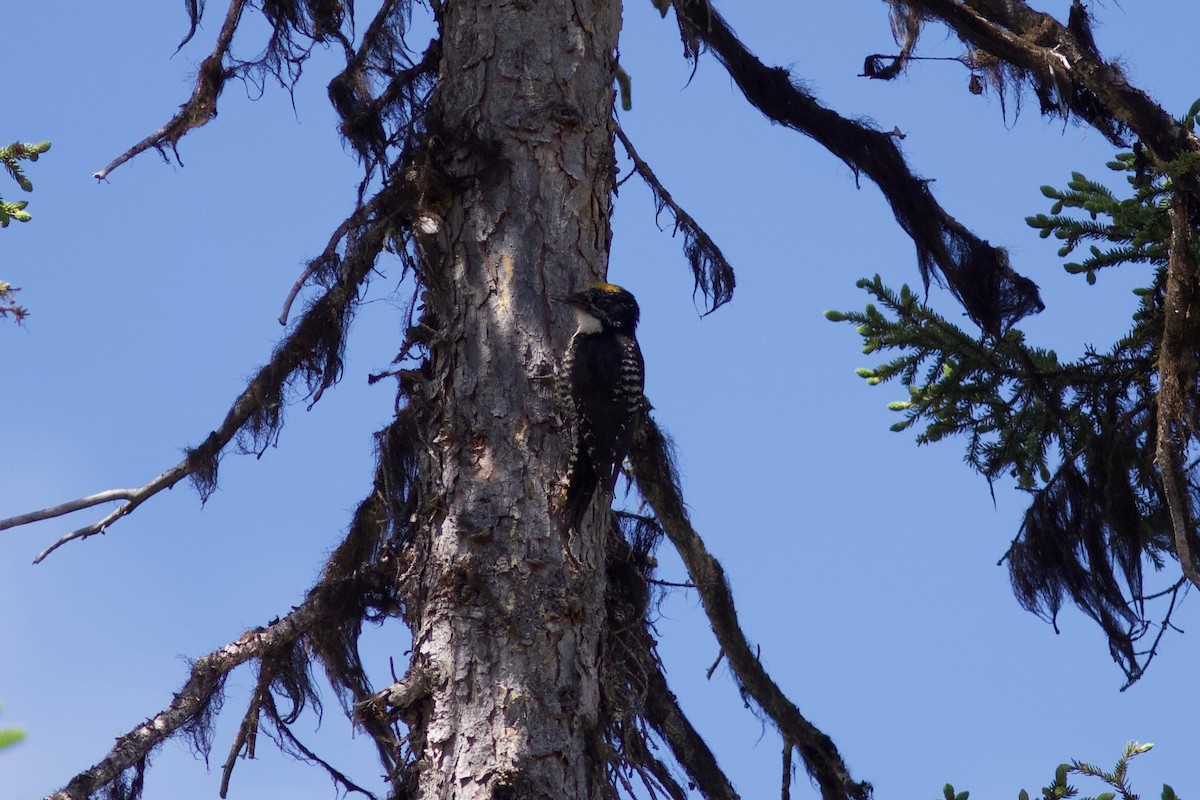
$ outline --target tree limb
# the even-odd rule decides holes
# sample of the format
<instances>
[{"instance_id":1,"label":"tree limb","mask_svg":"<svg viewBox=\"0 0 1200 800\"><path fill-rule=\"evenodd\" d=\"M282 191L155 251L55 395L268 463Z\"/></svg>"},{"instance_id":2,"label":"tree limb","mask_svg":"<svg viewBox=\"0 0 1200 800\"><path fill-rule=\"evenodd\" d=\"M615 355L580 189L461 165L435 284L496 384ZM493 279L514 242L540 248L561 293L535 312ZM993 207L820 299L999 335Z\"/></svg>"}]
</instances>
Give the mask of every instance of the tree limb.
<instances>
[{"instance_id":1,"label":"tree limb","mask_svg":"<svg viewBox=\"0 0 1200 800\"><path fill-rule=\"evenodd\" d=\"M198 447L189 449L185 458L150 482L138 488L109 490L55 506L0 520L0 531L117 500L126 502L98 522L66 534L36 556L36 564L65 543L104 532L111 525L151 497L191 476L204 500L215 486L217 460L226 447L241 434L257 435L279 429L284 389L298 374L306 378L315 399L338 379L341 366L340 352L361 286L369 277L379 253L383 250L396 213L405 207L407 192L399 181L382 190L368 203L360 207L336 229L320 258L339 265L338 280L310 305L293 329L233 403L221 425ZM337 256L338 246L347 236L351 237L344 257Z\"/></svg>"},{"instance_id":2,"label":"tree limb","mask_svg":"<svg viewBox=\"0 0 1200 800\"><path fill-rule=\"evenodd\" d=\"M223 65L227 56L245 4L245 0L232 0L212 53L201 62L192 96L165 125L130 148L92 176L98 180L105 180L112 171L134 157L151 148L162 150L168 146L174 148L178 141L191 130L202 126L217 115L216 103L226 81L234 74ZM190 32L184 43L192 36Z\"/></svg>"},{"instance_id":3,"label":"tree limb","mask_svg":"<svg viewBox=\"0 0 1200 800\"><path fill-rule=\"evenodd\" d=\"M1050 15L1033 10L1022 0L1009 0L1002 4L953 0L905 0L908 5L942 21L967 43L1033 74L1046 85L1053 86L1060 100L1111 140L1113 136L1106 119L1131 129L1157 158L1166 161L1175 159L1183 148L1198 149L1200 141L1144 92L1130 84L1119 68L1101 58L1092 41L1077 0L1072 9L1074 24L1065 26ZM1079 95L1070 90L1072 86L1084 88L1088 94Z\"/></svg>"},{"instance_id":4,"label":"tree limb","mask_svg":"<svg viewBox=\"0 0 1200 800\"><path fill-rule=\"evenodd\" d=\"M1197 362L1191 343L1196 332L1196 291L1197 267L1193 240L1189 198L1181 188L1173 197L1170 211L1171 231L1170 254L1163 307L1164 323L1159 355L1159 393L1158 397L1156 457L1171 520L1175 547L1184 576L1199 589L1200 577L1193 554L1194 518L1188 485L1181 457L1194 433L1190 429L1195 417L1194 394L1196 390Z\"/></svg>"},{"instance_id":5,"label":"tree limb","mask_svg":"<svg viewBox=\"0 0 1200 800\"><path fill-rule=\"evenodd\" d=\"M644 713L647 721L669 746L677 762L684 768L703 796L708 800L739 800L738 794L717 762L711 750L679 706L676 696L671 691L660 666L652 661L644 671L647 682ZM644 655L649 658L648 650Z\"/></svg>"},{"instance_id":6,"label":"tree limb","mask_svg":"<svg viewBox=\"0 0 1200 800\"><path fill-rule=\"evenodd\" d=\"M936 268L977 325L997 337L1022 318L1043 308L1035 283L1012 270L1005 252L974 235L940 206L929 189L928 182L914 175L894 140L893 135L839 115L795 83L786 69L766 66L747 49L707 0L672 0L688 49L694 53L702 44L714 53L751 104L773 121L811 137L858 174L865 174L882 190L898 222L914 242L923 279L928 284Z\"/></svg>"},{"instance_id":7,"label":"tree limb","mask_svg":"<svg viewBox=\"0 0 1200 800\"><path fill-rule=\"evenodd\" d=\"M188 467L189 460L185 459L145 485L134 489L122 489L106 491L52 508L0 521L0 529L8 528L58 516L113 500L124 499L125 503L97 522L74 531L61 537L36 556L33 563L38 564L51 553L69 541L85 538L100 533L104 533L108 526L130 513L144 502L161 491L170 488L192 472Z\"/></svg>"},{"instance_id":8,"label":"tree limb","mask_svg":"<svg viewBox=\"0 0 1200 800\"><path fill-rule=\"evenodd\" d=\"M47 800L87 800L92 794L113 781L124 771L143 761L154 748L184 727L202 713L231 670L273 648L283 646L299 637L320 618L321 596L312 593L306 600L285 617L272 623L267 627L248 631L233 642L201 658L193 664L188 680L163 711L118 738L112 750L96 765L77 775L60 791L48 796Z\"/></svg>"},{"instance_id":9,"label":"tree limb","mask_svg":"<svg viewBox=\"0 0 1200 800\"><path fill-rule=\"evenodd\" d=\"M615 131L633 165L635 170L651 190L658 211L668 208L675 220L675 228L684 232L684 251L692 270L696 289L700 290L709 301L709 314L732 298L735 284L735 275L732 267L719 247L689 214L679 206L645 161L640 158L621 126L616 123Z\"/></svg>"},{"instance_id":10,"label":"tree limb","mask_svg":"<svg viewBox=\"0 0 1200 800\"><path fill-rule=\"evenodd\" d=\"M146 487L108 490L64 503L59 505L0 520L0 530L32 523L63 515L104 503L122 500L131 500Z\"/></svg>"},{"instance_id":11,"label":"tree limb","mask_svg":"<svg viewBox=\"0 0 1200 800\"><path fill-rule=\"evenodd\" d=\"M645 415L630 455L638 490L650 506L678 552L696 586L711 626L736 678L744 691L775 724L785 739L795 743L808 772L820 787L823 800L867 800L873 790L869 783L855 781L832 740L804 717L768 674L751 648L739 624L731 593L722 568L690 524L674 474L666 439L649 415Z\"/></svg>"}]
</instances>

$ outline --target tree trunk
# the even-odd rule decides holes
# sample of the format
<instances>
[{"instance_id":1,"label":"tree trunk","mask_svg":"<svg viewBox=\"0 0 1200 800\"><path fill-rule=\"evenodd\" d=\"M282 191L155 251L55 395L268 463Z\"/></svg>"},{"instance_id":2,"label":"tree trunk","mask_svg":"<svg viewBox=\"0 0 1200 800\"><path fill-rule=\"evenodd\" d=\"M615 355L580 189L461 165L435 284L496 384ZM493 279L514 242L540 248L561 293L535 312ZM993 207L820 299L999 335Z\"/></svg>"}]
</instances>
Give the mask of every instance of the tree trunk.
<instances>
[{"instance_id":1,"label":"tree trunk","mask_svg":"<svg viewBox=\"0 0 1200 800\"><path fill-rule=\"evenodd\" d=\"M568 446L556 404L554 367L571 331L569 310L553 299L606 274L614 164L611 117L620 4L595 0L491 3L450 2L444 7L439 82L431 102L420 180L426 205L417 234L426 288L424 318L432 344L422 390L413 393L422 437L419 470L424 510L409 563L420 565L402 583L414 639L412 668L428 692L407 714L419 798L599 798L607 795L599 685L599 645L604 616L604 538L598 513L590 517L583 533L566 533L559 510Z\"/></svg>"}]
</instances>

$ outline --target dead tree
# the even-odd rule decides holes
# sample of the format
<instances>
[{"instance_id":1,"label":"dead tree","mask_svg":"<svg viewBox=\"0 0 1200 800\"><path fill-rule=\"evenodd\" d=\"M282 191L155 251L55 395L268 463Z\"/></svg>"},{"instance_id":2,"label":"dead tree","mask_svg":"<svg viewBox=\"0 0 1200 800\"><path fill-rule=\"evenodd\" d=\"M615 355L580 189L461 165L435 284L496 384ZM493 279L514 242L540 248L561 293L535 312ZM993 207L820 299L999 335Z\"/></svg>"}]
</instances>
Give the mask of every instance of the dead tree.
<instances>
[{"instance_id":1,"label":"dead tree","mask_svg":"<svg viewBox=\"0 0 1200 800\"><path fill-rule=\"evenodd\" d=\"M564 528L558 508L570 445L555 387L556 365L572 328L567 309L553 298L606 278L617 142L680 230L696 285L713 311L733 297L734 273L717 246L679 205L614 121L620 5L601 1L486 4L433 0L428 5L439 35L414 59L405 39L412 2L384 0L366 26L354 27L352 4L336 0L231 0L213 50L199 67L192 96L169 121L96 174L99 179L148 149L170 156L188 132L214 119L222 90L233 79L294 81L314 44L330 45L344 53L344 68L328 87L344 138L364 168L358 200L296 283L280 321L305 289L313 296L212 433L175 465L140 488L104 492L0 522L5 529L117 501L115 511L51 544L38 560L63 544L102 532L163 490L189 479L204 498L216 488L219 461L232 450L258 450L278 432L283 406L300 394L315 403L340 377L346 328L377 267L397 264L415 288L412 319L396 360L397 414L378 434L378 468L342 542L303 602L286 615L197 660L171 704L125 734L100 762L74 776L54 798L139 795L148 753L169 737L187 734L203 745L227 675L243 664L257 665L257 683L225 766L225 780L264 726L323 765L289 734L295 711L314 695L309 666L322 668L357 723L374 739L389 781L388 796L398 798L608 798L622 792L684 798L690 786L708 799L738 796L669 690L647 621L654 548L664 536L680 554L746 702L779 730L784 741L785 795L795 754L825 800L866 800L871 785L853 775L831 739L782 694L741 632L728 583L688 518L673 472L670 446L651 415L642 420L629 462L632 479L650 512L639 516L595 507L577 531ZM938 204L927 182L912 173L893 136L825 107L784 69L765 65L738 39L715 8L701 0L663 0L659 9L676 17L687 58L714 55L754 107L773 121L814 139L881 189L915 246L921 276L946 283L987 338L1000 336L1041 305L1035 285L1012 269L1004 252L968 231ZM1079 21L1065 26L1016 2L892 2L904 46L889 66L877 61L872 77L891 77L907 64L922 23L939 19L963 39L973 59L1032 86L1049 113L1077 116L1115 138L1131 132L1166 159L1197 143L1097 54ZM364 620L399 616L413 632L413 653L402 680L387 688L369 685L355 645ZM243 62L230 53L249 7L263 11L273 32L259 58ZM346 790L369 791L326 764L333 778ZM191 40L205 3L189 0Z\"/></svg>"}]
</instances>

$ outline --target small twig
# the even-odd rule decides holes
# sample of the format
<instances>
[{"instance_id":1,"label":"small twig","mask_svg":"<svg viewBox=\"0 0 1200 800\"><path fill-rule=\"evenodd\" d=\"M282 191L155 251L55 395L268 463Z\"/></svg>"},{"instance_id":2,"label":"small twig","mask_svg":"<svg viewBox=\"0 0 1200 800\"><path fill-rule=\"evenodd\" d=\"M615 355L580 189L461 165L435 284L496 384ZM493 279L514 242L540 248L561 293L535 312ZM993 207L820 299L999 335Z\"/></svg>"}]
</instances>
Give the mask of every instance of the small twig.
<instances>
[{"instance_id":1,"label":"small twig","mask_svg":"<svg viewBox=\"0 0 1200 800\"><path fill-rule=\"evenodd\" d=\"M646 581L652 585L672 588L695 589L695 584L688 582L677 582L660 579L651 578Z\"/></svg>"},{"instance_id":2,"label":"small twig","mask_svg":"<svg viewBox=\"0 0 1200 800\"><path fill-rule=\"evenodd\" d=\"M1141 668L1129 676L1126 682L1119 691L1123 692L1135 683L1144 673L1157 654L1160 643L1168 629L1174 629L1181 632L1179 628L1172 623L1171 618L1174 612L1180 591L1191 585L1185 577L1181 577L1173 586L1161 593L1144 598L1151 599L1166 593L1171 593L1171 600L1162 622L1149 650L1143 652L1147 656L1142 662Z\"/></svg>"},{"instance_id":3,"label":"small twig","mask_svg":"<svg viewBox=\"0 0 1200 800\"><path fill-rule=\"evenodd\" d=\"M282 311L278 318L278 322L282 326L286 325L289 317L291 308L295 300L307 282L316 271L323 258L324 255L308 262L305 269L301 275L297 278L285 300Z\"/></svg>"},{"instance_id":4,"label":"small twig","mask_svg":"<svg viewBox=\"0 0 1200 800\"><path fill-rule=\"evenodd\" d=\"M234 767L244 751L244 758L255 759L256 752L257 734L259 730L262 703L264 694L270 690L263 687L263 677L260 670L258 684L232 744L222 771L222 777L218 793L220 798L226 798Z\"/></svg>"},{"instance_id":5,"label":"small twig","mask_svg":"<svg viewBox=\"0 0 1200 800\"><path fill-rule=\"evenodd\" d=\"M0 530L16 527L60 516L107 502L122 500L131 500L138 489L112 489L67 502L56 506L0 520Z\"/></svg>"},{"instance_id":6,"label":"small twig","mask_svg":"<svg viewBox=\"0 0 1200 800\"><path fill-rule=\"evenodd\" d=\"M1174 594L1178 592L1182 585L1186 580L1186 578L1179 578L1173 585L1162 590L1139 598L1143 602L1153 600L1170 594Z\"/></svg>"},{"instance_id":7,"label":"small twig","mask_svg":"<svg viewBox=\"0 0 1200 800\"><path fill-rule=\"evenodd\" d=\"M720 650L715 660L706 672L706 679L710 680L720 664L724 657L724 651Z\"/></svg>"},{"instance_id":8,"label":"small twig","mask_svg":"<svg viewBox=\"0 0 1200 800\"><path fill-rule=\"evenodd\" d=\"M193 471L187 458L145 485L134 489L115 489L98 493L52 507L5 519L0 520L0 530L6 529L60 516L107 502L122 500L126 502L99 521L64 535L44 550L34 559L34 564L39 563L53 551L72 540L85 538L104 532L112 523L131 512L148 499L165 489L169 489Z\"/></svg>"},{"instance_id":9,"label":"small twig","mask_svg":"<svg viewBox=\"0 0 1200 800\"><path fill-rule=\"evenodd\" d=\"M957 62L969 68L972 66L966 57L957 56L943 57L921 56L914 56L908 53L902 52L895 55L877 53L866 56L864 60L864 72L857 77L888 80L895 77L900 71L904 64L911 61L950 61ZM893 62L887 67L883 67L879 64L883 59Z\"/></svg>"}]
</instances>

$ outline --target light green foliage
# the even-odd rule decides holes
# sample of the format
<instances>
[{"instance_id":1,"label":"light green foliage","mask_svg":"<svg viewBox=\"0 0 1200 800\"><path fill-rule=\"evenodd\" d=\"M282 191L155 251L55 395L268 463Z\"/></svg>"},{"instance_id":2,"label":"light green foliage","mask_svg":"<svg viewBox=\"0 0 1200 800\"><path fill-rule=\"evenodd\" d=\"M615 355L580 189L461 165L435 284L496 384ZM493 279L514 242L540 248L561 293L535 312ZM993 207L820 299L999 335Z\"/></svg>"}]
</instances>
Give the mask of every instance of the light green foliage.
<instances>
[{"instance_id":1,"label":"light green foliage","mask_svg":"<svg viewBox=\"0 0 1200 800\"><path fill-rule=\"evenodd\" d=\"M1057 255L1065 258L1086 241L1096 241L1106 246L1090 244L1086 258L1079 262L1069 262L1064 265L1068 272L1085 274L1089 284L1095 283L1097 270L1126 263L1166 264L1170 226L1167 213L1171 192L1170 179L1162 173L1151 172L1135 153L1120 153L1108 166L1113 170L1127 173L1126 179L1133 189L1132 197L1118 199L1111 190L1074 171L1065 191L1043 185L1042 194L1054 201L1049 215L1040 214L1026 218L1026 223L1040 231L1042 238L1053 236L1064 242ZM1086 217L1064 215L1064 208L1086 212Z\"/></svg>"},{"instance_id":2,"label":"light green foliage","mask_svg":"<svg viewBox=\"0 0 1200 800\"><path fill-rule=\"evenodd\" d=\"M21 162L25 160L36 162L39 156L50 149L52 143L44 141L36 144L15 142L5 147L0 147L0 163L23 191L30 192L34 186L24 173ZM7 227L12 219L22 222L30 221L31 215L26 211L27 201L7 202L0 196L0 227Z\"/></svg>"},{"instance_id":3,"label":"light green foliage","mask_svg":"<svg viewBox=\"0 0 1200 800\"><path fill-rule=\"evenodd\" d=\"M943 800L968 800L970 792L966 791L956 793L952 785L948 783L943 787Z\"/></svg>"},{"instance_id":4,"label":"light green foliage","mask_svg":"<svg viewBox=\"0 0 1200 800\"><path fill-rule=\"evenodd\" d=\"M1089 179L1079 172L1073 172L1065 190L1042 186L1041 194L1054 201L1049 215L1039 214L1026 218L1027 224L1039 230L1042 238L1054 237L1065 242L1057 254L1064 259L1086 241L1099 242L1088 246L1088 256L1082 262L1068 262L1064 265L1068 272L1085 275L1089 284L1095 284L1098 269L1132 263L1166 264L1170 234L1168 211L1175 181L1185 175L1194 176L1200 173L1200 153L1186 151L1173 162L1151 162L1139 145L1133 152L1120 153L1106 166L1113 171L1122 173L1133 194L1121 199L1105 185ZM1195 131L1200 108L1198 99L1181 121L1185 127ZM1077 212L1063 214L1066 209Z\"/></svg>"},{"instance_id":5,"label":"light green foliage","mask_svg":"<svg viewBox=\"0 0 1200 800\"><path fill-rule=\"evenodd\" d=\"M18 729L8 728L0 729L0 751L19 742L24 740L25 736L24 732Z\"/></svg>"},{"instance_id":6,"label":"light green foliage","mask_svg":"<svg viewBox=\"0 0 1200 800\"><path fill-rule=\"evenodd\" d=\"M1053 780L1041 790L1041 800L1068 800L1079 796L1079 790L1067 782L1070 775L1079 775L1100 780L1108 789L1095 795L1085 795L1080 800L1138 800L1140 796L1134 793L1127 779L1128 765L1131 758L1151 750L1154 745L1131 742L1125 746L1122 756L1111 771L1105 771L1088 763L1075 760L1058 766ZM968 792L955 793L952 784L946 784L943 791L944 800L967 800ZM1170 785L1163 784L1160 800L1180 800ZM1023 789L1018 793L1018 800L1029 800L1029 793Z\"/></svg>"},{"instance_id":7,"label":"light green foliage","mask_svg":"<svg viewBox=\"0 0 1200 800\"><path fill-rule=\"evenodd\" d=\"M902 431L924 424L916 439L923 445L957 434L967 437L967 463L991 481L1008 473L1021 489L1032 490L1050 481L1054 466L1086 444L1110 416L1128 411L1128 400L1146 392L1150 352L1141 334L1124 338L1107 354L1089 351L1078 360L1062 363L1054 351L1028 346L1021 331L1011 330L1000 340L984 343L930 308L906 285L896 293L875 276L857 283L877 300L860 312L826 312L827 319L855 324L864 341L864 354L897 350L897 356L875 367L855 370L872 386L897 379L907 390L908 398L889 403L887 408L905 415L891 430Z\"/></svg>"},{"instance_id":8,"label":"light green foliage","mask_svg":"<svg viewBox=\"0 0 1200 800\"><path fill-rule=\"evenodd\" d=\"M36 162L41 155L50 149L52 143L44 141L39 143L25 143L17 142L0 148L0 163L22 190L28 192L32 191L32 183L24 173L22 161ZM19 324L28 314L27 309L16 304L14 295L18 290L5 281L0 280L0 318L10 316ZM26 222L31 219L31 215L26 209L27 201L6 202L0 195L0 227L7 227L12 220Z\"/></svg>"}]
</instances>

